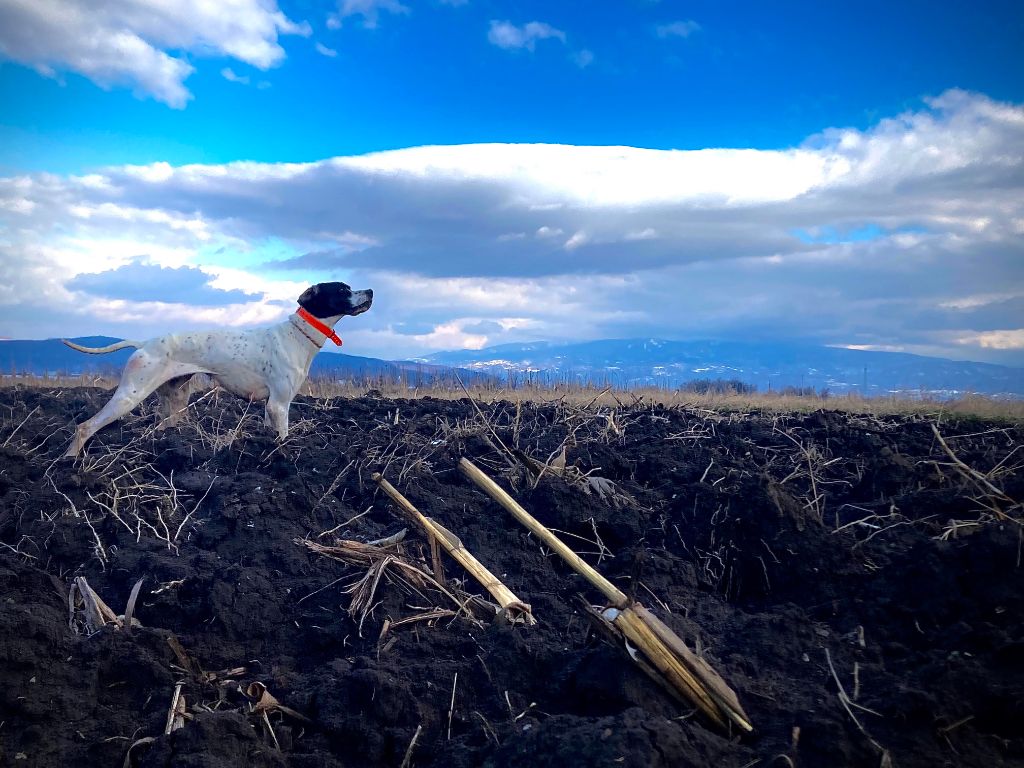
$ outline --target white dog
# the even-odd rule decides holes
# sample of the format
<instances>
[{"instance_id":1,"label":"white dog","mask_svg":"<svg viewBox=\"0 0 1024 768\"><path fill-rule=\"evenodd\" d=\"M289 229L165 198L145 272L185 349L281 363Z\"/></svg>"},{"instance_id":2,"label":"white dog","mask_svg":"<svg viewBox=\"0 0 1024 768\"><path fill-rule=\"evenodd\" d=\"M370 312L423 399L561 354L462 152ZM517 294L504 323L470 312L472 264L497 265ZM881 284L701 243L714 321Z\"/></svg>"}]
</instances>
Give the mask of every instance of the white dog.
<instances>
[{"instance_id":1,"label":"white dog","mask_svg":"<svg viewBox=\"0 0 1024 768\"><path fill-rule=\"evenodd\" d=\"M279 439L283 440L288 434L290 403L306 378L313 359L327 339L342 344L332 329L342 316L357 316L371 308L373 290L354 291L342 282L317 284L307 289L298 299L299 309L284 322L267 328L244 331L221 330L167 335L143 342L125 340L102 348L84 347L65 340L65 344L84 353L101 354L128 347L138 349L127 361L118 387L111 399L98 413L77 427L75 436L65 455L74 458L98 430L128 413L154 391L160 395L166 424L174 424L179 414L187 405L189 378L195 374L207 374L216 384L241 397L267 401L265 423L276 430Z\"/></svg>"}]
</instances>

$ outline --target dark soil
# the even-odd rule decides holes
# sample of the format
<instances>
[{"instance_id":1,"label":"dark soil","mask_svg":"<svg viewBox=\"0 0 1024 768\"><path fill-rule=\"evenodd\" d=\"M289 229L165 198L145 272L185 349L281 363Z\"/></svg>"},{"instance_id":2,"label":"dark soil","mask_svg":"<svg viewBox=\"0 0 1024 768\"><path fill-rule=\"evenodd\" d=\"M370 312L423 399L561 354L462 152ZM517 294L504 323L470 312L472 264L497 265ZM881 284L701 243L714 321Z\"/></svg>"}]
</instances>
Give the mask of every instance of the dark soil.
<instances>
[{"instance_id":1,"label":"dark soil","mask_svg":"<svg viewBox=\"0 0 1024 768\"><path fill-rule=\"evenodd\" d=\"M566 441L570 479L549 473L538 482L502 453L470 401L361 399L295 402L290 440L278 447L256 407L223 394L194 398L187 424L156 432L153 403L96 436L77 463L59 458L76 422L96 412L109 393L91 389L45 390L5 389L0 398L0 765L53 766L399 766L419 725L411 766L881 766L1024 766L1024 590L1019 499L1024 498L1022 428L974 421L943 422L940 430L959 459L989 477L1007 498L981 492L952 466L926 419L860 416L827 411L796 415L728 414L645 405L584 413L564 404L483 406L501 442L543 463ZM380 635L384 625L452 602L437 592L412 593L383 578L360 634L346 589L365 572L310 551L297 540L380 539L406 527L369 477L380 470L420 508L452 530L532 608L540 623L532 628L460 618L407 625ZM624 590L648 606L709 661L736 691L756 729L750 736L723 736L692 715L595 633L574 600L579 592L596 605L600 596L455 470L462 455L475 461ZM108 625L90 635L69 611L69 586L80 575L120 614L137 579L144 578L131 632ZM241 691L256 680L309 723L275 710L269 716L279 748ZM179 681L189 709L185 727L164 736L168 706ZM410 558L429 557L420 532L411 529L402 547ZM176 639L188 654L187 669L167 641ZM465 576L448 560L448 579ZM854 703L844 708L836 680Z\"/></svg>"}]
</instances>

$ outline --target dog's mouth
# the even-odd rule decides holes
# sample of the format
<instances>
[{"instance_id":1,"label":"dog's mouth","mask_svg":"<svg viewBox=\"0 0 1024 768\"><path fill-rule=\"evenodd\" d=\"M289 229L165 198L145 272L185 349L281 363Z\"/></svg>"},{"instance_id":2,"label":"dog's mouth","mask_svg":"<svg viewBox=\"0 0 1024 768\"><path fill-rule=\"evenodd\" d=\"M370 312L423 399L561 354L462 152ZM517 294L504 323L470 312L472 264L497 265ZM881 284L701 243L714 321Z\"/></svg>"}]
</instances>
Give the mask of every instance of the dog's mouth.
<instances>
[{"instance_id":1,"label":"dog's mouth","mask_svg":"<svg viewBox=\"0 0 1024 768\"><path fill-rule=\"evenodd\" d=\"M355 303L351 315L354 316L364 313L370 309L373 299L373 294L372 290L367 290L362 292L362 301Z\"/></svg>"}]
</instances>

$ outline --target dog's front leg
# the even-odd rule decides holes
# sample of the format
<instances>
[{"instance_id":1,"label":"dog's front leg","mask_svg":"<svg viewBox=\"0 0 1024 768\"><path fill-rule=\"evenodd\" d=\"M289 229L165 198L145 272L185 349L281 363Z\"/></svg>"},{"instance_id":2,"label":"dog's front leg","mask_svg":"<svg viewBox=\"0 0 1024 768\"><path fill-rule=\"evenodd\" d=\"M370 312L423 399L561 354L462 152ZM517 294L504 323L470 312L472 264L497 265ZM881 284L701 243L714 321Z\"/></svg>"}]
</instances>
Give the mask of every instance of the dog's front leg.
<instances>
[{"instance_id":1,"label":"dog's front leg","mask_svg":"<svg viewBox=\"0 0 1024 768\"><path fill-rule=\"evenodd\" d=\"M267 402L266 411L266 423L277 432L277 437L279 441L284 441L288 435L289 427L289 415L290 399L286 400L276 398L272 396Z\"/></svg>"}]
</instances>

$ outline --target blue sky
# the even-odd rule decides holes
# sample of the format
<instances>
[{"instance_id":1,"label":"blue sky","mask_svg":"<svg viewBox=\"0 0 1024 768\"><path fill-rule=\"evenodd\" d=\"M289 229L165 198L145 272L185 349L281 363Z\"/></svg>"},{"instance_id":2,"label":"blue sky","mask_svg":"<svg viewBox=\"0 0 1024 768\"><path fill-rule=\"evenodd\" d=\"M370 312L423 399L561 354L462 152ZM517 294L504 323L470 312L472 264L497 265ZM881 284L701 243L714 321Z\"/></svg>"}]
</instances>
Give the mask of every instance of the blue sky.
<instances>
[{"instance_id":1,"label":"blue sky","mask_svg":"<svg viewBox=\"0 0 1024 768\"><path fill-rule=\"evenodd\" d=\"M780 338L1024 364L1023 174L1024 4L1007 2L952 3L490 2L479 0L234 0L233 4L184 0L174 10L152 0L0 0L0 284L0 336L62 336L69 321L83 332L135 336L206 323L256 324L279 319L309 281L342 279L376 288L376 309L354 321L348 352L388 356L522 340L626 336Z\"/></svg>"},{"instance_id":2,"label":"blue sky","mask_svg":"<svg viewBox=\"0 0 1024 768\"><path fill-rule=\"evenodd\" d=\"M96 165L152 162L301 161L431 144L530 142L694 149L709 147L785 148L831 126L865 127L953 87L980 92L999 100L1023 100L1024 5L1018 2L784 3L744 2L468 2L457 4L407 2L407 13L379 9L374 29L357 13L343 19L341 29L328 29L329 3L281 2L280 7L290 19L309 23L310 35L282 35L278 40L287 57L267 71L230 57L184 54L197 70L183 82L193 96L185 109L170 109L151 98L136 98L129 87L103 90L83 76L64 70L59 78L43 78L27 67L5 62L0 69L3 104L0 159L7 170L79 171ZM533 50L500 48L487 39L492 20L521 26L537 18L565 35L536 40ZM249 83L230 82L220 74L225 66ZM337 53L333 58L316 52L317 43ZM577 59L586 50L593 60Z\"/></svg>"}]
</instances>

